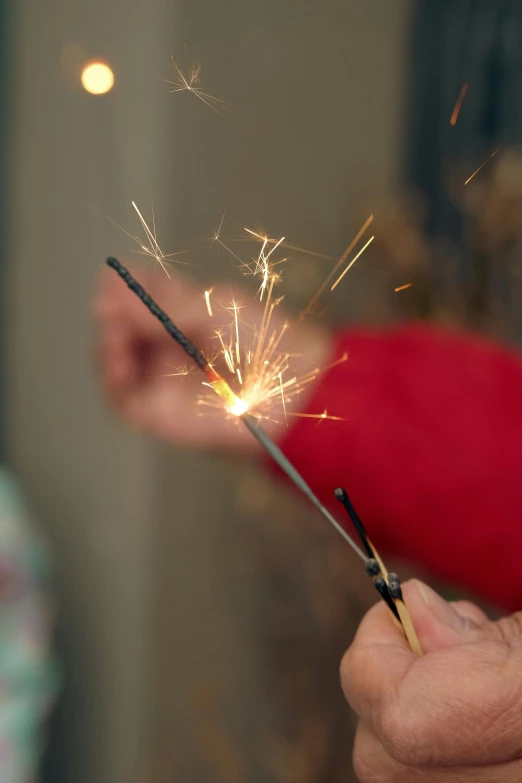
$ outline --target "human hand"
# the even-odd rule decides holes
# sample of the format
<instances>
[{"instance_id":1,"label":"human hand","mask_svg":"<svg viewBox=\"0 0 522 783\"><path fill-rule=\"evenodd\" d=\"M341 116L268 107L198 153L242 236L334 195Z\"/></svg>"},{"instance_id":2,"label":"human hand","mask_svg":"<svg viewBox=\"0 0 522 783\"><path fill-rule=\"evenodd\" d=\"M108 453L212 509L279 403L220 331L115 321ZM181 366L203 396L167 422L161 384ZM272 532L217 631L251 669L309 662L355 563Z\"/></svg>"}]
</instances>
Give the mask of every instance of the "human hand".
<instances>
[{"instance_id":1,"label":"human hand","mask_svg":"<svg viewBox=\"0 0 522 783\"><path fill-rule=\"evenodd\" d=\"M466 601L448 603L421 582L413 581L404 585L404 595L425 655L420 658L414 656L384 603L373 607L364 619L341 665L341 679L345 696L359 717L354 753L354 767L361 783L521 783L522 779L522 612L492 623L477 606Z\"/></svg>"},{"instance_id":2,"label":"human hand","mask_svg":"<svg viewBox=\"0 0 522 783\"><path fill-rule=\"evenodd\" d=\"M104 270L94 301L95 316L98 324L97 351L102 381L110 403L128 423L169 442L200 448L225 447L249 451L257 448L255 440L237 420L228 418L223 411L213 411L202 416L198 400L205 379L197 369L185 376L169 377L179 367L186 365L191 369L191 362L153 316L119 278L109 270ZM140 271L137 279L187 336L210 355L216 352L217 346L214 330L220 327L228 327L232 317L228 310L218 304L213 305L214 318L209 317L202 291L179 274L171 279L150 272ZM291 370L299 375L324 364L330 349L329 335L316 327L299 323L288 329L278 350L292 355ZM263 306L249 294L222 285L213 287L212 301L227 303L234 297L248 303L248 322L250 327L261 321ZM282 421L267 423L266 427L274 438L285 428L284 417ZM306 403L306 393L286 406L290 414ZM274 327L285 322L284 313L277 307L273 317ZM252 331L241 323L242 339L252 339Z\"/></svg>"}]
</instances>

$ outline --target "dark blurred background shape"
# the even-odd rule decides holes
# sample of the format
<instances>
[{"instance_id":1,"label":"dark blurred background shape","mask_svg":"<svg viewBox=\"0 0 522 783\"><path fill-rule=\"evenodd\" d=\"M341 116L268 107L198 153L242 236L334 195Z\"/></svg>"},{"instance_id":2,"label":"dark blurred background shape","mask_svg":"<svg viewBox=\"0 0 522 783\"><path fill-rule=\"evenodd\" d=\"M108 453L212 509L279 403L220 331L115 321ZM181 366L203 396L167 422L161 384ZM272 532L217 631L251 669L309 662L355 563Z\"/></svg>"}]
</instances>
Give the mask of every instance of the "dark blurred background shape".
<instances>
[{"instance_id":1,"label":"dark blurred background shape","mask_svg":"<svg viewBox=\"0 0 522 783\"><path fill-rule=\"evenodd\" d=\"M415 5L412 66L411 143L406 161L407 178L423 197L426 209L424 233L432 248L432 273L430 277L431 314L436 312L473 328L487 331L518 342L522 323L519 314L520 289L518 261L521 223L519 151L522 139L522 53L518 42L522 24L522 5L515 0L501 0L492 4L484 0L468 0L464 2L420 0ZM468 177L493 154L497 156L485 165L482 176L463 186ZM451 123L452 112L463 89L463 100ZM503 156L506 165L496 165Z\"/></svg>"},{"instance_id":2,"label":"dark blurred background shape","mask_svg":"<svg viewBox=\"0 0 522 783\"><path fill-rule=\"evenodd\" d=\"M522 54L519 44L519 33L522 26L522 5L514 0L500 0L492 4L484 0L467 0L463 2L419 0L415 8L416 18L413 39L413 63L412 142L409 162L412 183L429 196L429 215L426 228L431 237L461 237L462 216L451 200L448 190L448 164L465 161L478 166L496 149L517 146L522 140L522 108L520 101L522 86ZM453 126L449 120L463 85L468 86L457 120Z\"/></svg>"}]
</instances>

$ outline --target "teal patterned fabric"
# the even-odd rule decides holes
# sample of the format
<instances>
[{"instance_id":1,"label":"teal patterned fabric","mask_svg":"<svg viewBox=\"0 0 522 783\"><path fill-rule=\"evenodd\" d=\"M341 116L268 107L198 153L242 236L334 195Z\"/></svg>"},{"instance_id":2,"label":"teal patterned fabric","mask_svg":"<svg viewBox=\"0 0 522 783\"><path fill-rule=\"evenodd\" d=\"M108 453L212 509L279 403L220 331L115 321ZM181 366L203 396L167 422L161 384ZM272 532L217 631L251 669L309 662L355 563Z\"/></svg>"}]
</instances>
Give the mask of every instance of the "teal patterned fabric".
<instances>
[{"instance_id":1,"label":"teal patterned fabric","mask_svg":"<svg viewBox=\"0 0 522 783\"><path fill-rule=\"evenodd\" d=\"M13 479L0 467L0 783L29 783L37 779L37 770L44 743L47 719L58 688L60 677L58 666L52 655L53 608L50 590L50 562L45 547L33 530L22 495Z\"/></svg>"}]
</instances>

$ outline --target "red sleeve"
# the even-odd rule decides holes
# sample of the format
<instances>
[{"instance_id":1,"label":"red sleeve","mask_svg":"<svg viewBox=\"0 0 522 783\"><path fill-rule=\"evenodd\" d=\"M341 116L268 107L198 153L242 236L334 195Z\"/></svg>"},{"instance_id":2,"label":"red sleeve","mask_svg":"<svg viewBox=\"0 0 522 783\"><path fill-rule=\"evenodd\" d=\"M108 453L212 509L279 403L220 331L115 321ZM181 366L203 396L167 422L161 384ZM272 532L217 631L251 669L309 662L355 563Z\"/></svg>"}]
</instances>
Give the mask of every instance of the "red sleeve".
<instances>
[{"instance_id":1,"label":"red sleeve","mask_svg":"<svg viewBox=\"0 0 522 783\"><path fill-rule=\"evenodd\" d=\"M340 422L299 419L279 445L323 501L330 505L334 487L345 486L377 547L423 565L435 575L469 589L498 605L512 610L522 608L522 362L516 354L485 339L415 325L384 332L371 331L343 332L336 337L335 356L348 352L348 360L326 372L316 389L305 412L328 412L346 419ZM342 519L343 510L338 508L336 517Z\"/></svg>"}]
</instances>

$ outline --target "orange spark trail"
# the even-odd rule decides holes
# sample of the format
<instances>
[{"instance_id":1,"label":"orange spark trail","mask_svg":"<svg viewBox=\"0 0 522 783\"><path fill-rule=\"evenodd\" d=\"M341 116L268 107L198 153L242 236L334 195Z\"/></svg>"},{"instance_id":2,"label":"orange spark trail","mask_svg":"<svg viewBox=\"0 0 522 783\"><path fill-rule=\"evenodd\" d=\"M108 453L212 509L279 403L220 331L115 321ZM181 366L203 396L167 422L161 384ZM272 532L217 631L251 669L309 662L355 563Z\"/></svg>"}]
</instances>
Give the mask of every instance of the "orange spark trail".
<instances>
[{"instance_id":1,"label":"orange spark trail","mask_svg":"<svg viewBox=\"0 0 522 783\"><path fill-rule=\"evenodd\" d=\"M309 303L301 314L301 318L302 318L311 313L317 301L340 268L361 237L372 222L374 218L373 214L371 214L336 264L334 268L327 277Z\"/></svg>"},{"instance_id":2,"label":"orange spark trail","mask_svg":"<svg viewBox=\"0 0 522 783\"><path fill-rule=\"evenodd\" d=\"M499 149L497 149L482 163L470 177L466 180L464 184L467 185L481 170L499 151Z\"/></svg>"},{"instance_id":3,"label":"orange spark trail","mask_svg":"<svg viewBox=\"0 0 522 783\"><path fill-rule=\"evenodd\" d=\"M468 89L468 84L464 83L462 87L454 108L451 116L450 123L451 126L455 126L465 97Z\"/></svg>"},{"instance_id":4,"label":"orange spark trail","mask_svg":"<svg viewBox=\"0 0 522 783\"><path fill-rule=\"evenodd\" d=\"M341 281L346 274L353 265L357 260L364 252L367 248L373 241L375 237L373 235L363 247L351 261L343 272L331 287L330 291L333 291Z\"/></svg>"},{"instance_id":5,"label":"orange spark trail","mask_svg":"<svg viewBox=\"0 0 522 783\"><path fill-rule=\"evenodd\" d=\"M413 284L414 283L409 283L395 288L394 291L397 292L410 288Z\"/></svg>"},{"instance_id":6,"label":"orange spark trail","mask_svg":"<svg viewBox=\"0 0 522 783\"><path fill-rule=\"evenodd\" d=\"M300 246L285 242L282 239L278 240L264 236L252 230L245 227L245 231L260 241L266 244L279 244L283 247L303 254L322 259L332 261L337 261L337 258L322 253L316 252Z\"/></svg>"}]
</instances>

